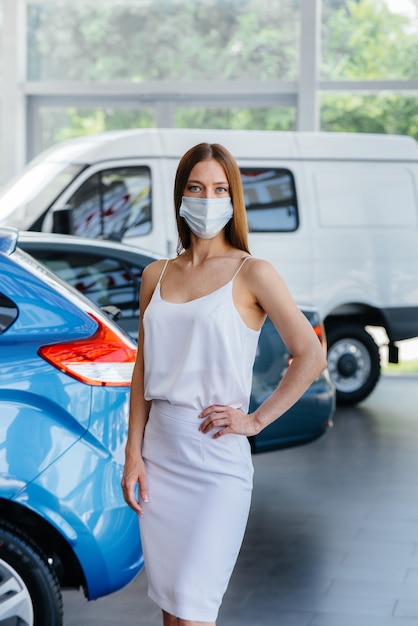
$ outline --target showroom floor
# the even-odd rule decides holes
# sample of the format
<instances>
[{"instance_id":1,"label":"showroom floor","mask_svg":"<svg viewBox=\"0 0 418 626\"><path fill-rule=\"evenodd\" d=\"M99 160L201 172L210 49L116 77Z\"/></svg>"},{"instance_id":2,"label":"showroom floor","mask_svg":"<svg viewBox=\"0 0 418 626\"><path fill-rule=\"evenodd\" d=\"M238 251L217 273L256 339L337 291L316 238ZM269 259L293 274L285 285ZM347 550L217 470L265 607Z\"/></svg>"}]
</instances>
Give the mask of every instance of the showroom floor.
<instances>
[{"instance_id":1,"label":"showroom floor","mask_svg":"<svg viewBox=\"0 0 418 626\"><path fill-rule=\"evenodd\" d=\"M418 377L384 377L373 395L358 407L337 410L334 429L323 439L307 446L254 457L255 485L252 510L240 557L219 615L218 626L418 626ZM161 626L160 612L146 596L146 577L142 574L128 588L92 603L87 603L80 592L64 592L65 626Z\"/></svg>"}]
</instances>

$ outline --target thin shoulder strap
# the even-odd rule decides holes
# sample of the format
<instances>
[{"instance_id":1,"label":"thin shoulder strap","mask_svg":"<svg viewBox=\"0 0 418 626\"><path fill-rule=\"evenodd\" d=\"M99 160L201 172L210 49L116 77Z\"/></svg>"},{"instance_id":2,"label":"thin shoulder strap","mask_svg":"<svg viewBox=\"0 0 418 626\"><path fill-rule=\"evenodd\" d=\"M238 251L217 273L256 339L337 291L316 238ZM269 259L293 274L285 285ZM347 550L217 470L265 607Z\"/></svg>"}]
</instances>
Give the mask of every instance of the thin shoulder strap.
<instances>
[{"instance_id":1,"label":"thin shoulder strap","mask_svg":"<svg viewBox=\"0 0 418 626\"><path fill-rule=\"evenodd\" d=\"M241 264L239 266L232 279L232 281L234 280L237 275L240 271L243 266L250 257L251 259L251 256L248 256L243 259Z\"/></svg>"},{"instance_id":2,"label":"thin shoulder strap","mask_svg":"<svg viewBox=\"0 0 418 626\"><path fill-rule=\"evenodd\" d=\"M170 259L167 259L163 267L162 271L158 280L158 283L161 283L163 277L167 267Z\"/></svg>"}]
</instances>

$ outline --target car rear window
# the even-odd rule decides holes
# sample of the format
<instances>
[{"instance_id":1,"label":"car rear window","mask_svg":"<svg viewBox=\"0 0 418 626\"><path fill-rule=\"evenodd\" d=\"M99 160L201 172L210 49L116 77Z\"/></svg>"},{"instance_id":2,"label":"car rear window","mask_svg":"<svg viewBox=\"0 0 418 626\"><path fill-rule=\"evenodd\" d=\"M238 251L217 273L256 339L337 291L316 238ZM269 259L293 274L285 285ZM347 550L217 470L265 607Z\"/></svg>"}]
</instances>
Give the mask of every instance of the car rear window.
<instances>
[{"instance_id":1,"label":"car rear window","mask_svg":"<svg viewBox=\"0 0 418 626\"><path fill-rule=\"evenodd\" d=\"M73 250L66 252L62 250L58 252L54 251L40 251L36 250L35 257L47 266L61 278L89 298L99 307L116 306L120 311L120 318L139 316L139 292L142 274L144 267L134 265L126 263L122 260L101 255Z\"/></svg>"}]
</instances>

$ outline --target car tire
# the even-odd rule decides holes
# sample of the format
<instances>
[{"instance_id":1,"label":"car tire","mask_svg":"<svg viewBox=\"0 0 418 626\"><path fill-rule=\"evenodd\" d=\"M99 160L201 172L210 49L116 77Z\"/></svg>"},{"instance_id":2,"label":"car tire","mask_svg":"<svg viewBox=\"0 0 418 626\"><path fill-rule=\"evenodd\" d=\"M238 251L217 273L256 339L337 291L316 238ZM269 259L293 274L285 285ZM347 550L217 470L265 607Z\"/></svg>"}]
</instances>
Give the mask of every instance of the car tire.
<instances>
[{"instance_id":1,"label":"car tire","mask_svg":"<svg viewBox=\"0 0 418 626\"><path fill-rule=\"evenodd\" d=\"M336 389L336 400L338 405L353 405L365 399L374 389L380 377L381 370L379 349L371 335L362 326L352 325L345 326L333 326L327 332L328 358L328 369L330 377Z\"/></svg>"},{"instance_id":2,"label":"car tire","mask_svg":"<svg viewBox=\"0 0 418 626\"><path fill-rule=\"evenodd\" d=\"M0 623L21 624L25 626L63 626L63 607L62 596L59 581L54 571L50 566L46 558L33 542L25 535L11 525L2 523L0 527Z\"/></svg>"}]
</instances>

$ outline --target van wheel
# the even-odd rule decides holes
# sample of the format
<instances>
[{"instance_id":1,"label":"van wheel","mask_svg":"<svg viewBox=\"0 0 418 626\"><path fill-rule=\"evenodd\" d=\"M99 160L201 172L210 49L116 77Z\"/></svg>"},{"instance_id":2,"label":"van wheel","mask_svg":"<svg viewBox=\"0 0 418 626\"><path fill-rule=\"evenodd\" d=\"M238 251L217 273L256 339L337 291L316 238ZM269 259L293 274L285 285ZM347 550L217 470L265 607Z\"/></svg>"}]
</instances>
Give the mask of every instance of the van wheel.
<instances>
[{"instance_id":1,"label":"van wheel","mask_svg":"<svg viewBox=\"0 0 418 626\"><path fill-rule=\"evenodd\" d=\"M328 370L332 381L336 389L336 400L339 405L353 405L366 398L376 386L380 376L380 358L379 349L372 337L364 328L356 325L340 326L333 326L327 332L328 356Z\"/></svg>"},{"instance_id":2,"label":"van wheel","mask_svg":"<svg viewBox=\"0 0 418 626\"><path fill-rule=\"evenodd\" d=\"M22 626L63 626L63 608L62 597L59 582L55 573L48 563L46 558L29 538L9 524L1 524L0 529L0 618L1 624L11 625L18 624Z\"/></svg>"}]
</instances>

